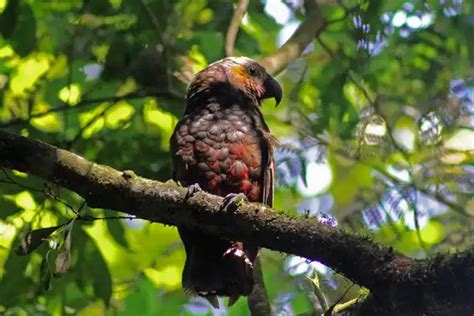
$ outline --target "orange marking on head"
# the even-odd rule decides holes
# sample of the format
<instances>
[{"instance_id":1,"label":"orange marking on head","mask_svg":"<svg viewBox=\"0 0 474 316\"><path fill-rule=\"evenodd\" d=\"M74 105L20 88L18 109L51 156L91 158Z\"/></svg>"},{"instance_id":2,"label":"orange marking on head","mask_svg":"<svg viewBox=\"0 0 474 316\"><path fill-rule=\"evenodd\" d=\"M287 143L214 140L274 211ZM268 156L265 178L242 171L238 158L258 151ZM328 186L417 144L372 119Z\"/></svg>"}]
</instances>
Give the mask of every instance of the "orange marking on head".
<instances>
[{"instance_id":1,"label":"orange marking on head","mask_svg":"<svg viewBox=\"0 0 474 316\"><path fill-rule=\"evenodd\" d=\"M245 67L240 65L235 65L237 66L232 66L231 71L232 74L235 81L241 84L248 85L251 78L248 73L246 68Z\"/></svg>"}]
</instances>

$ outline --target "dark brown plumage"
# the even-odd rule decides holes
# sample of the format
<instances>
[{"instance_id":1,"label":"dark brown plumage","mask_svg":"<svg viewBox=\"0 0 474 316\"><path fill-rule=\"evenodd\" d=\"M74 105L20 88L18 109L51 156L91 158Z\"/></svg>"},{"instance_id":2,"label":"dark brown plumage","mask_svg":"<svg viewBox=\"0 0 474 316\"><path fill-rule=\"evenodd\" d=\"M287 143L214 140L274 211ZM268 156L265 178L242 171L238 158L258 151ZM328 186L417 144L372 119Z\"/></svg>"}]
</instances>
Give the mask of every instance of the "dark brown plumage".
<instances>
[{"instance_id":1,"label":"dark brown plumage","mask_svg":"<svg viewBox=\"0 0 474 316\"><path fill-rule=\"evenodd\" d=\"M281 87L256 61L243 57L231 57L215 62L197 74L188 89L186 100L186 112L177 125L171 139L171 155L174 179L187 186L197 183L204 191L223 196L233 193L243 193L251 201L257 201L272 205L274 173L272 151L275 140L271 135L258 106L264 98L274 97L278 104L281 98ZM193 293L210 298L220 294L235 298L251 293L254 284L252 270L259 249L254 246L226 240L195 230L178 227L186 252L187 257L183 273L183 287Z\"/></svg>"}]
</instances>

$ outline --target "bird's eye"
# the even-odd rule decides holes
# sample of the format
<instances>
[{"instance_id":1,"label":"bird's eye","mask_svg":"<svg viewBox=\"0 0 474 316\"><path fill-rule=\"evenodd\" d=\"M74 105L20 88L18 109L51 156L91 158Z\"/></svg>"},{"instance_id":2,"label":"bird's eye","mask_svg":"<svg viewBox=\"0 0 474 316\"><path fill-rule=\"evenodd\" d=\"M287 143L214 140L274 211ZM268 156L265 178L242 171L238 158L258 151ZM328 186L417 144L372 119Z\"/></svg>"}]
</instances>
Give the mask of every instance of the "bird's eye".
<instances>
[{"instance_id":1,"label":"bird's eye","mask_svg":"<svg viewBox=\"0 0 474 316\"><path fill-rule=\"evenodd\" d=\"M250 66L248 69L249 74L252 76L256 76L257 74L257 70L255 66Z\"/></svg>"}]
</instances>

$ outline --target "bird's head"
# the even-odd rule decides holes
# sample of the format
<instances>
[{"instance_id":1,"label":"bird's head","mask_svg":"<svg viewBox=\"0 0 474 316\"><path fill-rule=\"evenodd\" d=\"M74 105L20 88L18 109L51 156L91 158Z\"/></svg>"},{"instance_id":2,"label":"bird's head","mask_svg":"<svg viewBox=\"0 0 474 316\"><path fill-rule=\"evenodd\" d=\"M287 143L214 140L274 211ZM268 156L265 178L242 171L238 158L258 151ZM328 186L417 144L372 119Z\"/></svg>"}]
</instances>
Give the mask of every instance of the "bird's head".
<instances>
[{"instance_id":1,"label":"bird's head","mask_svg":"<svg viewBox=\"0 0 474 316\"><path fill-rule=\"evenodd\" d=\"M227 95L231 98L245 98L251 100L253 104L260 105L262 100L269 98L275 98L276 106L280 103L282 96L282 89L278 82L271 76L266 71L262 66L252 59L245 57L228 57L215 62L211 64L195 76L188 89L186 98L188 103L196 101L202 97L207 97L217 95Z\"/></svg>"}]
</instances>

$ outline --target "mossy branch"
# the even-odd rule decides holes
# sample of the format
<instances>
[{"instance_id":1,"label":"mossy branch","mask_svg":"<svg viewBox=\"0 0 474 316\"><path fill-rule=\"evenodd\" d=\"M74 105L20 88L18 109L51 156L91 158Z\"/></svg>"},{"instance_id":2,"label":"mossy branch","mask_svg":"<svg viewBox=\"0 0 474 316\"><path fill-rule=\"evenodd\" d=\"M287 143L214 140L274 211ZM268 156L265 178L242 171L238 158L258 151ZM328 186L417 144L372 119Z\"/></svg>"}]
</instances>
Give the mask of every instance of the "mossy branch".
<instances>
[{"instance_id":1,"label":"mossy branch","mask_svg":"<svg viewBox=\"0 0 474 316\"><path fill-rule=\"evenodd\" d=\"M231 211L222 210L223 198L200 191L189 199L185 198L187 190L172 181L160 182L140 177L129 171L119 171L107 166L89 161L80 156L39 141L16 135L0 130L0 166L28 173L74 191L85 199L90 207L105 208L122 212L153 222L199 229L228 239L248 242L273 250L301 256L324 263L353 281L370 289L373 295L364 308L369 310L432 312L441 305L473 307L474 287L474 251L442 256L428 260L414 260L388 247L381 246L367 237L362 237L339 228L332 228L320 223L315 218L300 218L292 217L259 203L243 203ZM437 303L436 307L431 303L434 298Z\"/></svg>"}]
</instances>

